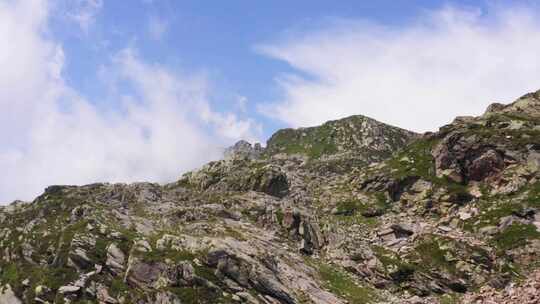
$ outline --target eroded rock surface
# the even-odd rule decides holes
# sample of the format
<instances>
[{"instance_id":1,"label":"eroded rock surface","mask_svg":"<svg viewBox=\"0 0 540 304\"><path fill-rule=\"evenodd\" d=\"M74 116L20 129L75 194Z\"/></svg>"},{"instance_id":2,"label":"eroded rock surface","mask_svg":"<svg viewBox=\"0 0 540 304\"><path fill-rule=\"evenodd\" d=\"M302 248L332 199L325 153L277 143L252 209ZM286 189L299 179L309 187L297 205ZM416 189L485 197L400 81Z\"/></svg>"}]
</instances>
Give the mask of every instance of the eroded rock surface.
<instances>
[{"instance_id":1,"label":"eroded rock surface","mask_svg":"<svg viewBox=\"0 0 540 304\"><path fill-rule=\"evenodd\" d=\"M481 117L460 117L437 132L420 135L384 124L363 116L354 116L308 128L280 130L270 138L265 148L242 141L226 151L226 157L185 174L174 183L96 184L81 186L52 186L32 202L15 202L0 209L0 303L128 303L147 304L221 303L284 304L301 303L536 303L540 242L540 92L527 94L510 105L492 104Z\"/></svg>"}]
</instances>

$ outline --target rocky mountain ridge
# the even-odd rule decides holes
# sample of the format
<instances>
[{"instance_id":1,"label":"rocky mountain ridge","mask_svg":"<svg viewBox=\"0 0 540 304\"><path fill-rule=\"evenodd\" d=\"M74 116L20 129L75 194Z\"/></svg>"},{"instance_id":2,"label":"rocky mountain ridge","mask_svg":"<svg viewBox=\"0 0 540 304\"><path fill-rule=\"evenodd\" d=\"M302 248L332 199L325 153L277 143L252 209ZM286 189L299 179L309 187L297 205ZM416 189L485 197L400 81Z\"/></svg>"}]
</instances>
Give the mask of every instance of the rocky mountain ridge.
<instances>
[{"instance_id":1,"label":"rocky mountain ridge","mask_svg":"<svg viewBox=\"0 0 540 304\"><path fill-rule=\"evenodd\" d=\"M0 209L0 303L327 303L516 303L523 300L511 291L530 290L538 276L532 272L540 263L540 91L525 95L510 105L493 104L480 117L460 117L437 132L420 135L384 124L363 116L354 116L326 123L318 127L280 130L269 139L266 147L240 142L227 151L225 158L183 175L178 181L164 185L148 183L48 187L43 194L30 203L16 202Z\"/></svg>"}]
</instances>

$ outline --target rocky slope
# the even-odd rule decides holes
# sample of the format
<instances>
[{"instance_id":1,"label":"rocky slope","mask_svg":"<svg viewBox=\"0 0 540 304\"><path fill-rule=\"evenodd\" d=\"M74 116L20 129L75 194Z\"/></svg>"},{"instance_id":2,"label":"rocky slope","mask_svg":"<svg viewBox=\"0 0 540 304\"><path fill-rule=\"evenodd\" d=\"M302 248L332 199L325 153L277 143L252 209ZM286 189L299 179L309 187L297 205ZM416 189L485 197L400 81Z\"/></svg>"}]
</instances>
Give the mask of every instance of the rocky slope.
<instances>
[{"instance_id":1,"label":"rocky slope","mask_svg":"<svg viewBox=\"0 0 540 304\"><path fill-rule=\"evenodd\" d=\"M515 303L535 299L533 288L538 285L538 272L532 273L540 261L540 91L526 95L509 105L493 104L481 117L460 117L437 132L420 135L384 124L362 116L354 116L310 128L281 130L271 137L265 149L242 141L228 150L223 160L212 162L170 184L95 184L83 186L52 186L32 202L15 202L0 209L0 303L336 303Z\"/></svg>"}]
</instances>

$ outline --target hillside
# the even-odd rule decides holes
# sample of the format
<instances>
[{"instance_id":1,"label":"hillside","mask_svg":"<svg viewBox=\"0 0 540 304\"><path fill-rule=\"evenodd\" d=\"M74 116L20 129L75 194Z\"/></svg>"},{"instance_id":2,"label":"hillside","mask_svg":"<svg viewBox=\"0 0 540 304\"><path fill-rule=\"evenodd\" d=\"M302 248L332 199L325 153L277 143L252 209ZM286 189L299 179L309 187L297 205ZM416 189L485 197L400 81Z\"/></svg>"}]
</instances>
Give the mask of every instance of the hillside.
<instances>
[{"instance_id":1,"label":"hillside","mask_svg":"<svg viewBox=\"0 0 540 304\"><path fill-rule=\"evenodd\" d=\"M193 303L319 303L537 303L540 298L531 288L538 285L540 257L540 95L540 91L525 95L509 105L493 104L480 117L459 117L436 132L420 135L361 116L353 116L308 128L279 130L269 139L265 148L242 141L228 150L225 158L183 175L178 181L164 185L148 183L124 184L94 184L83 186L51 186L32 202L15 202L0 209L0 303L151 303L170 304Z\"/></svg>"}]
</instances>

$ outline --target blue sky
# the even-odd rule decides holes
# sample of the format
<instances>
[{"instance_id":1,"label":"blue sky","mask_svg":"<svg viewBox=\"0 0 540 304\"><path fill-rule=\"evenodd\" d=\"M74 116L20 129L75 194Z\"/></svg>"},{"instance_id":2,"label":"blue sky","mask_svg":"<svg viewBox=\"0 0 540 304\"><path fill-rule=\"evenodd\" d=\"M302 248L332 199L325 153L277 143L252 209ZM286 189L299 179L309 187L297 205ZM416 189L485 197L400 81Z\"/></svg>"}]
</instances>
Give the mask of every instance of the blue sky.
<instances>
[{"instance_id":1,"label":"blue sky","mask_svg":"<svg viewBox=\"0 0 540 304\"><path fill-rule=\"evenodd\" d=\"M540 16L536 1L282 1L62 0L0 0L0 107L0 197L0 202L32 198L50 184L82 184L101 181L118 182L150 181L163 183L176 180L181 174L220 157L224 148L240 139L263 142L278 128L310 126L354 114L363 114L384 122L420 132L435 130L459 115L479 115L492 101L509 102L527 92L540 88Z\"/></svg>"},{"instance_id":2,"label":"blue sky","mask_svg":"<svg viewBox=\"0 0 540 304\"><path fill-rule=\"evenodd\" d=\"M68 83L96 101L103 97L104 88L96 79L96 66L106 64L111 54L130 46L135 48L146 61L159 63L173 69L206 74L217 88L215 96L211 96L213 105L219 109L227 109L241 96L247 98L249 114L264 124L262 140L279 128L286 127L287 123L258 114L254 105L279 99L281 91L273 82L279 74L291 72L292 68L286 62L265 56L256 50L257 45L272 42L296 33L308 32L328 26L336 19L365 19L387 25L398 26L405 25L427 10L437 9L447 5L449 1L407 1L403 0L363 1L231 1L224 2L203 1L140 0L136 1L104 1L87 31L81 32L64 13L53 17L53 34L61 40L66 54L65 77ZM468 7L486 7L485 1L454 1L453 5ZM149 28L152 22L162 24L163 32L156 38ZM60 4L68 10L74 6Z\"/></svg>"}]
</instances>

